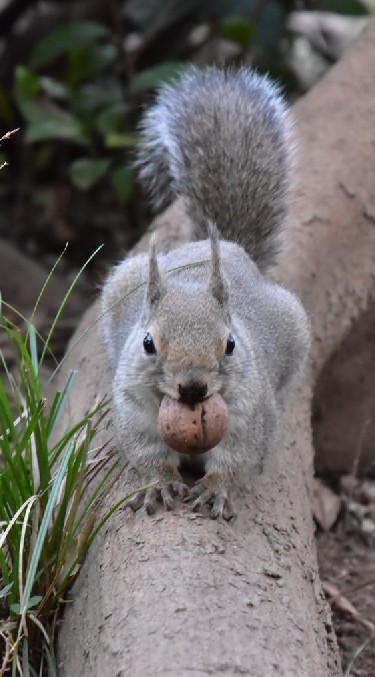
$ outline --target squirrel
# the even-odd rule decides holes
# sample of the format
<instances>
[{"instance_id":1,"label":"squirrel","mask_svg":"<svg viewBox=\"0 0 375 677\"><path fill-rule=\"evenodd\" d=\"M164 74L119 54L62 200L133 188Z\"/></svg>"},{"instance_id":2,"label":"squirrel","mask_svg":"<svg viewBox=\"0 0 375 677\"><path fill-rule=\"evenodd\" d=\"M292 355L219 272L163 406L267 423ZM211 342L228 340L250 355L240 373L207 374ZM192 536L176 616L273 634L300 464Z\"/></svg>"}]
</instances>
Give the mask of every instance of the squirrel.
<instances>
[{"instance_id":1,"label":"squirrel","mask_svg":"<svg viewBox=\"0 0 375 677\"><path fill-rule=\"evenodd\" d=\"M278 87L266 77L244 68L234 71L211 67L201 71L193 67L172 83L163 85L141 123L138 164L140 175L158 208L179 196L193 225L192 240L167 253L157 253L154 239L149 253L126 258L109 273L102 291L105 346L113 379L113 411L119 449L138 472L144 486L153 485L129 502L134 511L144 504L147 513L153 514L160 502L169 510L177 496L192 504L194 510L209 506L212 518L232 519L236 514L231 494L247 472L253 476L261 472L267 451L276 443L284 398L298 380L310 346L310 324L298 297L273 281L272 276L287 208L294 155L289 112ZM165 394L178 400L188 391L190 405L219 392L229 411L229 428L217 446L199 456L201 476L191 489L184 483L179 469L187 457L168 447L158 435L157 420L160 403Z\"/></svg>"}]
</instances>

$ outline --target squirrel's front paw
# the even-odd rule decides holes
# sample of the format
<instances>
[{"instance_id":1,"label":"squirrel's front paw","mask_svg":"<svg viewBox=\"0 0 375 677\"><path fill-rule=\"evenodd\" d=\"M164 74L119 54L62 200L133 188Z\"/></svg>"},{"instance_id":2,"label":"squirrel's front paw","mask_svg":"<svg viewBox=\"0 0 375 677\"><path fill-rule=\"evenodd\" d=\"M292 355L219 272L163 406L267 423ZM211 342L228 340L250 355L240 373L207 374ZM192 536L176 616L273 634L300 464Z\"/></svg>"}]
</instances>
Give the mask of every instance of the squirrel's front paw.
<instances>
[{"instance_id":1,"label":"squirrel's front paw","mask_svg":"<svg viewBox=\"0 0 375 677\"><path fill-rule=\"evenodd\" d=\"M142 491L138 493L132 498L126 502L125 506L129 506L134 512L138 511L143 505L148 515L152 515L156 512L158 505L163 504L164 508L170 511L173 506L175 496L183 499L187 497L189 493L189 488L180 480L173 480L161 486L152 487L143 492Z\"/></svg>"},{"instance_id":2,"label":"squirrel's front paw","mask_svg":"<svg viewBox=\"0 0 375 677\"><path fill-rule=\"evenodd\" d=\"M191 503L194 511L198 510L208 504L211 508L210 516L214 519L221 517L227 521L231 520L237 515L231 501L228 497L226 488L222 484L222 482L218 480L217 476L211 475L205 475L202 479L198 480L185 499L185 502Z\"/></svg>"}]
</instances>

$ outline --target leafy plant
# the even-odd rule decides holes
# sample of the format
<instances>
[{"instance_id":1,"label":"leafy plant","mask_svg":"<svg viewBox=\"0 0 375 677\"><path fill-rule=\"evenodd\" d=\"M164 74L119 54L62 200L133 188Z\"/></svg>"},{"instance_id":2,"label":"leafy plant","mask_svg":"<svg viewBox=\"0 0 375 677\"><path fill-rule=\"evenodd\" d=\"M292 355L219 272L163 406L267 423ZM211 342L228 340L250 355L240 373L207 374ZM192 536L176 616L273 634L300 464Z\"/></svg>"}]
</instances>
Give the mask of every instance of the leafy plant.
<instances>
[{"instance_id":1,"label":"leafy plant","mask_svg":"<svg viewBox=\"0 0 375 677\"><path fill-rule=\"evenodd\" d=\"M89 20L67 24L51 31L35 45L30 57L29 66L19 65L15 72L15 97L19 110L27 122L25 138L28 143L45 144L52 141L65 141L71 144L71 160L67 171L70 181L81 190L90 190L101 181L107 182L119 203L124 204L131 198L134 184L133 171L131 167L132 152L137 143L137 137L132 130L135 109L139 102L139 96L175 75L182 66L177 62L167 62L134 75L129 82L125 74L119 67L121 55L114 45L114 37L106 26ZM60 73L59 79L45 72L52 70ZM47 162L52 160L52 155L47 155Z\"/></svg>"},{"instance_id":2,"label":"leafy plant","mask_svg":"<svg viewBox=\"0 0 375 677\"><path fill-rule=\"evenodd\" d=\"M62 391L57 392L49 404L45 401L40 378L40 369L48 353L53 330L64 305L65 299L45 342L37 334L32 319L26 323L26 336L5 317L6 303L0 301L0 360L5 377L0 383L0 652L2 656L1 675L12 668L12 674L56 674L53 648L57 621L64 595L79 571L87 550L102 527L123 501L117 504L98 521L98 509L102 500L119 475L118 462L112 450L105 448L93 449L93 442L106 414L106 403L100 402L79 422L59 438L55 439L55 429L74 380L74 373L70 374ZM12 372L5 356L5 346L12 351L16 372Z\"/></svg>"},{"instance_id":3,"label":"leafy plant","mask_svg":"<svg viewBox=\"0 0 375 677\"><path fill-rule=\"evenodd\" d=\"M243 17L232 16L222 22L220 29L220 35L224 38L240 45L243 47L247 47L252 39L254 35L256 28L254 24Z\"/></svg>"},{"instance_id":4,"label":"leafy plant","mask_svg":"<svg viewBox=\"0 0 375 677\"><path fill-rule=\"evenodd\" d=\"M365 15L369 13L369 9L365 2L361 2L361 0L325 0L321 5L321 10L349 16L361 16Z\"/></svg>"}]
</instances>

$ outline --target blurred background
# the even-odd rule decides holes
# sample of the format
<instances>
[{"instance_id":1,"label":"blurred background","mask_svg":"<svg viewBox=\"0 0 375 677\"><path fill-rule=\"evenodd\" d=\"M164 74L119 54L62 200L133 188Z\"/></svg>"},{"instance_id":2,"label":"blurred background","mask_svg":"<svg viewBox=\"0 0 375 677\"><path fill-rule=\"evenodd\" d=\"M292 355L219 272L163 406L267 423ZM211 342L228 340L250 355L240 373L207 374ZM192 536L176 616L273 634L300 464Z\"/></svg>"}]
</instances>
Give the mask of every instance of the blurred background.
<instances>
[{"instance_id":1,"label":"blurred background","mask_svg":"<svg viewBox=\"0 0 375 677\"><path fill-rule=\"evenodd\" d=\"M7 163L0 172L0 248L4 240L48 270L69 241L58 272L70 275L79 268L98 245L105 243L105 247L86 270L91 282L99 283L108 262L120 257L142 234L150 221L151 213L137 183L132 164L137 144L137 123L143 107L149 103L156 87L186 67L187 62L202 66L209 64L243 64L257 68L279 81L291 101L309 89L342 54L363 28L375 6L375 0L195 0L0 0L0 136L19 127L19 132L1 141L0 165ZM17 266L9 266L10 249L6 249L7 274L20 275ZM22 307L22 298L12 298L13 303Z\"/></svg>"}]
</instances>

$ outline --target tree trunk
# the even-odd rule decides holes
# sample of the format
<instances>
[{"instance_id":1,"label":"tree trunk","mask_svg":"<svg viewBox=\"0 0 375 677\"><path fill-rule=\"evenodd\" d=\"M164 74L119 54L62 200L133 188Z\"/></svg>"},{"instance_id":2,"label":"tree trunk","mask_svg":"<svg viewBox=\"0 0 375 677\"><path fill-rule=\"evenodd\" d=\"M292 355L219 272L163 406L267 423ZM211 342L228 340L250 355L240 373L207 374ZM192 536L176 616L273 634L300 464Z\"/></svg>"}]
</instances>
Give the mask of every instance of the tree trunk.
<instances>
[{"instance_id":1,"label":"tree trunk","mask_svg":"<svg viewBox=\"0 0 375 677\"><path fill-rule=\"evenodd\" d=\"M286 232L285 247L279 271L280 280L299 294L312 318L314 342L305 381L286 408L283 441L245 498L237 497L238 519L230 525L212 521L179 506L170 513L161 512L154 518L119 510L93 546L72 592L73 601L67 605L59 639L59 656L62 676L124 676L171 675L192 677L204 674L301 677L331 677L341 674L336 643L318 574L310 502L313 456L310 424L312 395L317 377L350 328L352 321L366 310L374 285L375 259L374 197L375 153L375 130L374 125L375 21L373 21L353 49L295 109L300 150L297 193ZM70 416L76 419L91 407L97 395L110 392L99 333L94 327L70 354L63 371L77 367L78 376L71 400ZM158 221L161 228L172 225L185 239L189 226L177 203ZM131 485L125 477L113 490L106 506L125 495ZM96 305L88 314L79 332L100 313ZM103 442L111 437L111 427L100 434Z\"/></svg>"}]
</instances>

